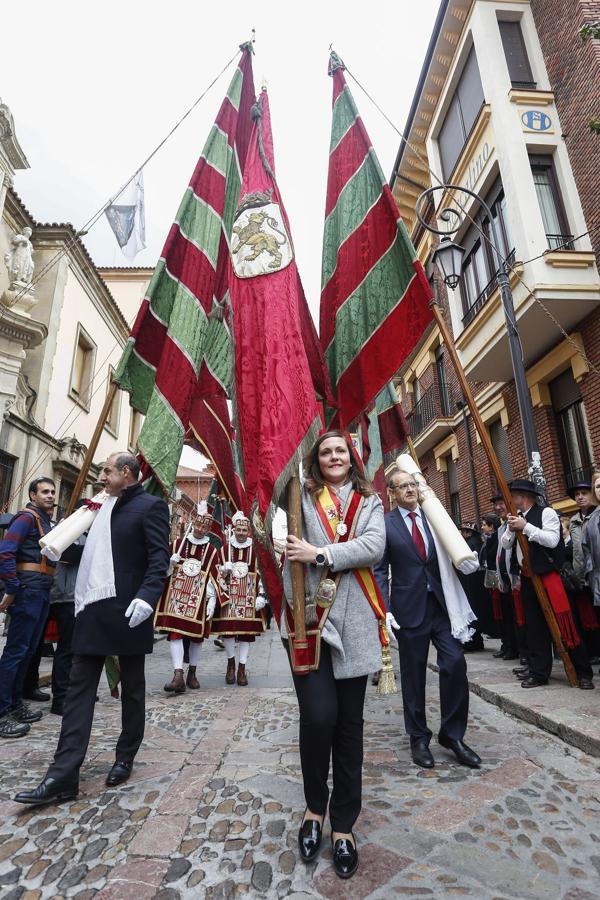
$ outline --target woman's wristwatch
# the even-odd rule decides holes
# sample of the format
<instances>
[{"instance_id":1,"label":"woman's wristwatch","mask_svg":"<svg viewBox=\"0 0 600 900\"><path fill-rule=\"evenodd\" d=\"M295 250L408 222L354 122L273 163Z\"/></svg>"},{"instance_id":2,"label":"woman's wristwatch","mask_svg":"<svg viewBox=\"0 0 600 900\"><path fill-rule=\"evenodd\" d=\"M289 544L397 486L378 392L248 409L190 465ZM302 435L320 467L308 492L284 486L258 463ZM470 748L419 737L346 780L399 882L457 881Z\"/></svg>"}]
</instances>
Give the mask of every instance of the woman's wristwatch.
<instances>
[{"instance_id":1,"label":"woman's wristwatch","mask_svg":"<svg viewBox=\"0 0 600 900\"><path fill-rule=\"evenodd\" d=\"M319 566L325 565L327 559L323 549L318 549L315 558L315 564Z\"/></svg>"}]
</instances>

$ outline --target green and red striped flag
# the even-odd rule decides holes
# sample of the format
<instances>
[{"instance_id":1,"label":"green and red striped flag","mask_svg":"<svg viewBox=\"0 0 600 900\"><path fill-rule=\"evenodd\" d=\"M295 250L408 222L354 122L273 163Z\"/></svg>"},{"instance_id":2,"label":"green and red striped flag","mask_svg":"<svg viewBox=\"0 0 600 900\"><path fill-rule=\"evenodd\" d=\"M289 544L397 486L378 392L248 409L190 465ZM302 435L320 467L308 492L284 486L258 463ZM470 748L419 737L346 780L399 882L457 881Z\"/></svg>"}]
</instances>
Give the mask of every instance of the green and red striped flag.
<instances>
[{"instance_id":1,"label":"green and red striped flag","mask_svg":"<svg viewBox=\"0 0 600 900\"><path fill-rule=\"evenodd\" d=\"M241 58L182 201L137 317L116 374L117 383L130 394L130 404L146 416L138 441L138 450L144 464L144 476L153 478L150 487L168 492L172 489L185 436L204 429L204 425L191 419L206 409L206 404L195 402L200 394L209 397L219 396L231 376L232 362L226 326L220 308L227 289L227 268L232 221L237 204L252 122L250 113L254 100L251 43L243 44ZM234 479L232 458L220 462L220 476L223 482ZM226 411L223 394L221 407Z\"/></svg>"},{"instance_id":2,"label":"green and red striped flag","mask_svg":"<svg viewBox=\"0 0 600 900\"><path fill-rule=\"evenodd\" d=\"M392 382L388 382L380 392L369 409L362 414L358 429L361 455L367 478L374 483L386 509L389 507L385 481L385 473L386 457L395 456L405 447L409 433L408 426L400 405L397 392Z\"/></svg>"},{"instance_id":3,"label":"green and red striped flag","mask_svg":"<svg viewBox=\"0 0 600 900\"><path fill-rule=\"evenodd\" d=\"M330 412L332 426L345 427L367 410L413 349L432 319L430 307L431 290L402 220L344 76L344 65L336 54L332 52L328 71L333 78L333 112L323 246L320 318L320 335L339 409Z\"/></svg>"}]
</instances>

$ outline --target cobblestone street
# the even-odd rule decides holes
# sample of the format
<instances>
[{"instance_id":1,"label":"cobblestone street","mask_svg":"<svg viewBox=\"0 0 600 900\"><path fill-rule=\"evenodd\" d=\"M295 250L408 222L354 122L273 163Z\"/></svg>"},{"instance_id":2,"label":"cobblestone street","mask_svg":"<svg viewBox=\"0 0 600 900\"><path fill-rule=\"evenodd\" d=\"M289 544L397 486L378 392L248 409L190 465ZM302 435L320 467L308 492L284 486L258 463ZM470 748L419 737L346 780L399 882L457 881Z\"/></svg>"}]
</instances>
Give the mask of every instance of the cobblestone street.
<instances>
[{"instance_id":1,"label":"cobblestone street","mask_svg":"<svg viewBox=\"0 0 600 900\"><path fill-rule=\"evenodd\" d=\"M0 767L0 894L4 900L70 897L100 900L257 897L332 898L450 897L600 899L600 783L598 760L472 695L468 741L485 760L481 771L466 770L432 740L436 769L420 771L411 763L402 721L400 694L380 700L369 685L365 727L364 805L356 830L361 863L359 874L347 883L337 879L331 868L328 825L319 861L307 867L296 858L296 834L304 808L298 755L296 702L278 633L273 629L251 649L249 688L224 686L225 654L206 644L200 668L201 691L168 698L161 686L171 675L167 642L158 642L148 667L146 738L128 784L111 790L104 785L119 727L120 703L110 698L103 678L90 751L83 770L78 801L31 811L10 801L15 789L34 785L42 777L56 742L60 720L48 714L32 728L29 739L3 743ZM429 721L435 733L438 720L435 675L430 673Z\"/></svg>"}]
</instances>

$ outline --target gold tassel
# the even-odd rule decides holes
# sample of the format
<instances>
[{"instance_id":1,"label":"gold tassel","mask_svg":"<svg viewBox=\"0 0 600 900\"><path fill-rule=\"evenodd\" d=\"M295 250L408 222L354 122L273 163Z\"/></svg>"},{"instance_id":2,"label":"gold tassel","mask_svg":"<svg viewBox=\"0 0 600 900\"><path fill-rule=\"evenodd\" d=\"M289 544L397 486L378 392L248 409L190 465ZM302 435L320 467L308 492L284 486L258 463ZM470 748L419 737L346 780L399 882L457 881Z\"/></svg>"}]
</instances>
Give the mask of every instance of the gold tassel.
<instances>
[{"instance_id":1,"label":"gold tassel","mask_svg":"<svg viewBox=\"0 0 600 900\"><path fill-rule=\"evenodd\" d=\"M382 696L389 695L397 693L397 689L389 644L382 646L382 666L379 680L376 691L377 695Z\"/></svg>"}]
</instances>

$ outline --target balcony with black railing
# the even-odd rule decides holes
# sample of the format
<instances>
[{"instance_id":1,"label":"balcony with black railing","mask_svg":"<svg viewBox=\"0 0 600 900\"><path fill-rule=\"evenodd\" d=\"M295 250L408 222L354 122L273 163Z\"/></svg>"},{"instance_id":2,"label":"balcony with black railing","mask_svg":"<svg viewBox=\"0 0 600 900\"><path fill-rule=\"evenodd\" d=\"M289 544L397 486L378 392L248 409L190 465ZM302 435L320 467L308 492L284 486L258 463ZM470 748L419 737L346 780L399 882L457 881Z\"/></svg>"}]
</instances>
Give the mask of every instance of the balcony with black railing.
<instances>
[{"instance_id":1,"label":"balcony with black railing","mask_svg":"<svg viewBox=\"0 0 600 900\"><path fill-rule=\"evenodd\" d=\"M438 381L426 390L407 417L410 435L418 452L425 452L445 437L451 430L451 422L455 411L451 387L445 381Z\"/></svg>"},{"instance_id":2,"label":"balcony with black railing","mask_svg":"<svg viewBox=\"0 0 600 900\"><path fill-rule=\"evenodd\" d=\"M564 477L567 489L571 489L577 484L583 482L587 482L591 483L592 476L596 468L594 464L587 465L565 471Z\"/></svg>"},{"instance_id":3,"label":"balcony with black railing","mask_svg":"<svg viewBox=\"0 0 600 900\"><path fill-rule=\"evenodd\" d=\"M498 272L496 272L488 283L483 289L468 309L462 319L463 324L465 327L474 319L477 314L485 305L498 287ZM515 262L515 256L516 252L514 248L506 258L506 263L510 268Z\"/></svg>"},{"instance_id":4,"label":"balcony with black railing","mask_svg":"<svg viewBox=\"0 0 600 900\"><path fill-rule=\"evenodd\" d=\"M546 234L546 238L548 243L548 247L550 251L564 250L573 251L576 249L574 236L570 234Z\"/></svg>"}]
</instances>

